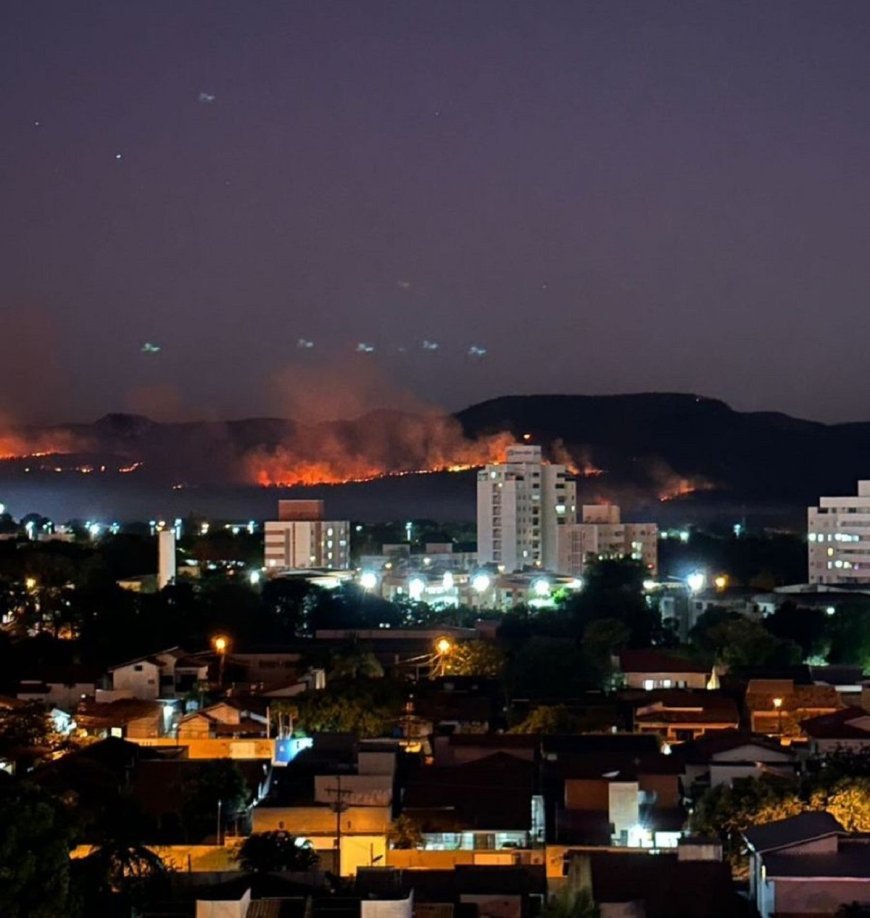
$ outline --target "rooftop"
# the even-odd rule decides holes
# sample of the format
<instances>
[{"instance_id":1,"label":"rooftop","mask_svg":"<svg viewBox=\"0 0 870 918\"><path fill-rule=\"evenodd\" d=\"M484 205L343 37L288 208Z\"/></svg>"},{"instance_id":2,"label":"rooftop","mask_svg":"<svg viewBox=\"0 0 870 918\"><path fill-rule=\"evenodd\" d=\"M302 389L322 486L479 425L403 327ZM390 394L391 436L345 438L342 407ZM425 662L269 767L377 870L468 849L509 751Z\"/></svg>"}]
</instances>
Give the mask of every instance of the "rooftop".
<instances>
[{"instance_id":1,"label":"rooftop","mask_svg":"<svg viewBox=\"0 0 870 918\"><path fill-rule=\"evenodd\" d=\"M758 853L776 850L831 835L844 832L843 826L828 812L806 812L789 818L750 828L744 832L744 836L751 847Z\"/></svg>"}]
</instances>

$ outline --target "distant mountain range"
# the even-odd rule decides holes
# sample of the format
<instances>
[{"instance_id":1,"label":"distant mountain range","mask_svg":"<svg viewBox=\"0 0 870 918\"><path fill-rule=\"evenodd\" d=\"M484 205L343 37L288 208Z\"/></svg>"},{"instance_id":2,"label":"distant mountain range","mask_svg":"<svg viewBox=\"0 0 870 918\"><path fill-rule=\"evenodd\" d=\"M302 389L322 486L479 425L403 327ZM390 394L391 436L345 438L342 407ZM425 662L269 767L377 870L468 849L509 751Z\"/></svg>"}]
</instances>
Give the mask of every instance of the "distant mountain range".
<instances>
[{"instance_id":1,"label":"distant mountain range","mask_svg":"<svg viewBox=\"0 0 870 918\"><path fill-rule=\"evenodd\" d=\"M719 400L684 394L641 394L613 396L510 396L475 404L453 416L377 411L353 420L306 425L283 419L258 418L225 422L158 423L137 415L112 414L92 423L0 431L0 488L26 488L28 495L57 494L74 481L86 482L89 495L111 482L113 494L133 483L163 492L166 505L197 503L191 491L237 493L259 483L334 485L326 491L340 504L343 496L371 494L381 517L391 504L389 494L411 494L438 508L438 493L449 494L451 513L464 506L473 514L474 475L430 474L436 470L465 468L498 458L509 441L540 443L550 459L568 463L578 472L581 500L614 499L629 507L665 509L663 502L682 506L777 506L797 514L823 494L852 493L860 477L870 477L870 423L822 424L771 412L738 412ZM413 471L430 472L413 486L406 480ZM395 514L425 515L399 506Z\"/></svg>"}]
</instances>

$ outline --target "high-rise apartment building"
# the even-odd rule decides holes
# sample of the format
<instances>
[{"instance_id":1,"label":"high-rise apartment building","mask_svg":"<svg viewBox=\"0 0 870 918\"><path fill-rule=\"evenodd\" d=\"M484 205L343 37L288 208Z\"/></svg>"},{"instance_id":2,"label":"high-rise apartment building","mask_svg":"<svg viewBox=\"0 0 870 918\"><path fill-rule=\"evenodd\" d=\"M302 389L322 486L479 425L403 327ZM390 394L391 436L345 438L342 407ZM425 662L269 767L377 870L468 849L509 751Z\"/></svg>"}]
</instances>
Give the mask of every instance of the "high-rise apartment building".
<instances>
[{"instance_id":1,"label":"high-rise apartment building","mask_svg":"<svg viewBox=\"0 0 870 918\"><path fill-rule=\"evenodd\" d=\"M590 563L596 560L615 558L629 558L641 562L651 575L657 573L658 549L658 526L654 523L622 523L620 508L614 505L584 505L582 509L581 522L567 522L559 531L559 553L558 572L580 575Z\"/></svg>"},{"instance_id":2,"label":"high-rise apartment building","mask_svg":"<svg viewBox=\"0 0 870 918\"><path fill-rule=\"evenodd\" d=\"M324 521L324 502L317 500L280 500L278 520L265 522L265 565L267 574L310 568L348 569L350 560L350 523L346 521Z\"/></svg>"},{"instance_id":3,"label":"high-rise apartment building","mask_svg":"<svg viewBox=\"0 0 870 918\"><path fill-rule=\"evenodd\" d=\"M508 572L534 567L555 571L558 564L559 531L564 524L576 518L576 485L565 466L543 462L540 446L517 445L507 448L505 463L489 465L478 473L477 506L478 563L496 563Z\"/></svg>"},{"instance_id":4,"label":"high-rise apartment building","mask_svg":"<svg viewBox=\"0 0 870 918\"><path fill-rule=\"evenodd\" d=\"M835 584L870 583L870 481L858 481L858 496L838 497L821 497L818 506L808 508L808 578L810 583Z\"/></svg>"}]
</instances>

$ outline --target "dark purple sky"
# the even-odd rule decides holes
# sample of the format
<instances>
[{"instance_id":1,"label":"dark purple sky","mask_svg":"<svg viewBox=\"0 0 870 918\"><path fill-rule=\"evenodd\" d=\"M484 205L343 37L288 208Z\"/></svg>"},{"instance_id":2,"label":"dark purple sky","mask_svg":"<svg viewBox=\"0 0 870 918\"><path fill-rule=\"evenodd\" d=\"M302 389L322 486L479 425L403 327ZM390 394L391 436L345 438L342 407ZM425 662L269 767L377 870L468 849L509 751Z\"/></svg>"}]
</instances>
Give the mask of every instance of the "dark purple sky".
<instances>
[{"instance_id":1,"label":"dark purple sky","mask_svg":"<svg viewBox=\"0 0 870 918\"><path fill-rule=\"evenodd\" d=\"M739 408L778 409L823 420L870 419L868 343L870 271L870 2L538 0L307 0L107 0L82 3L6 0L0 8L0 412L21 419L85 419L123 408L208 417L288 413L313 386L337 414L346 409L330 397L345 387L376 403L407 389L449 408L504 393L690 390L726 399ZM354 354L360 340L376 345L374 354ZM158 355L139 353L146 340L163 347ZM488 349L485 358L467 357L471 344ZM423 338L440 342L438 351L422 351ZM312 351L297 348L299 337L316 342Z\"/></svg>"}]
</instances>

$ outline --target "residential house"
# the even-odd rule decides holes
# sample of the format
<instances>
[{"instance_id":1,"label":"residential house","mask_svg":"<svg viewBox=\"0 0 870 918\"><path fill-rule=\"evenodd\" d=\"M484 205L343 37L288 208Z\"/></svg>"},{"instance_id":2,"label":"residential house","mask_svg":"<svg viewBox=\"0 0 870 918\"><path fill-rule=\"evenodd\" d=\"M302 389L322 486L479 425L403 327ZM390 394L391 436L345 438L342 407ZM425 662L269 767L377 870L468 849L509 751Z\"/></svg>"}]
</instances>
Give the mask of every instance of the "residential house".
<instances>
[{"instance_id":1,"label":"residential house","mask_svg":"<svg viewBox=\"0 0 870 918\"><path fill-rule=\"evenodd\" d=\"M447 735L435 736L433 743L434 758L436 766L450 766L466 764L497 754L505 754L531 762L535 762L541 740L539 736L527 734L461 733L454 733Z\"/></svg>"},{"instance_id":2,"label":"residential house","mask_svg":"<svg viewBox=\"0 0 870 918\"><path fill-rule=\"evenodd\" d=\"M800 685L789 679L751 679L748 684L745 700L751 732L783 737L795 738L805 735L800 723L811 718L836 712L844 706L835 688L829 685Z\"/></svg>"},{"instance_id":3,"label":"residential house","mask_svg":"<svg viewBox=\"0 0 870 918\"><path fill-rule=\"evenodd\" d=\"M252 814L254 831L285 830L310 841L334 871L338 867L333 860L340 832L341 875L353 875L359 866L367 866L375 859L383 861L386 854L386 835L392 818L397 744L388 742L357 742L350 736L341 734L329 735L315 735L312 747L301 750L285 767L277 771L269 796L254 809Z\"/></svg>"},{"instance_id":4,"label":"residential house","mask_svg":"<svg viewBox=\"0 0 870 918\"><path fill-rule=\"evenodd\" d=\"M205 707L181 717L176 728L176 735L179 741L200 739L253 738L267 737L269 733L268 717L263 711L249 710L250 706L235 699L228 699Z\"/></svg>"},{"instance_id":5,"label":"residential house","mask_svg":"<svg viewBox=\"0 0 870 918\"><path fill-rule=\"evenodd\" d=\"M454 915L482 918L532 918L539 915L546 895L546 877L542 866L535 865L521 866L506 862L497 864L460 864L451 869L362 869L357 873L355 891L364 902L370 899L384 903L412 896L416 918L450 918ZM394 918L392 912L384 918Z\"/></svg>"},{"instance_id":6,"label":"residential house","mask_svg":"<svg viewBox=\"0 0 870 918\"><path fill-rule=\"evenodd\" d=\"M820 715L801 721L800 726L809 741L810 752L816 755L823 755L840 750L847 750L853 752L862 752L870 749L870 713L859 707L849 706L832 713Z\"/></svg>"},{"instance_id":7,"label":"residential house","mask_svg":"<svg viewBox=\"0 0 870 918\"><path fill-rule=\"evenodd\" d=\"M655 689L642 695L622 693L621 698L629 702L634 708L633 720L634 730L640 733L655 733L669 743L677 743L698 738L708 732L720 730L736 730L740 724L739 712L733 699L714 691L667 689Z\"/></svg>"},{"instance_id":8,"label":"residential house","mask_svg":"<svg viewBox=\"0 0 870 918\"><path fill-rule=\"evenodd\" d=\"M75 710L74 718L77 729L85 736L103 738L153 739L170 735L173 711L160 702L130 698L110 702L82 701Z\"/></svg>"},{"instance_id":9,"label":"residential house","mask_svg":"<svg viewBox=\"0 0 870 918\"><path fill-rule=\"evenodd\" d=\"M823 666L809 665L808 670L813 684L830 685L836 689L844 704L860 705L864 678L863 667L846 665L829 665Z\"/></svg>"},{"instance_id":10,"label":"residential house","mask_svg":"<svg viewBox=\"0 0 870 918\"><path fill-rule=\"evenodd\" d=\"M500 752L465 764L424 767L409 775L404 789L403 812L417 821L422 828L425 848L433 850L478 849L492 850L522 848L544 841L543 801L536 789L537 768L534 763Z\"/></svg>"},{"instance_id":11,"label":"residential house","mask_svg":"<svg viewBox=\"0 0 870 918\"><path fill-rule=\"evenodd\" d=\"M870 907L870 834L847 834L841 824L827 812L806 812L796 816L745 830L744 835L750 856L750 894L761 918L776 918L780 916L833 916L840 906L853 903Z\"/></svg>"},{"instance_id":12,"label":"residential house","mask_svg":"<svg viewBox=\"0 0 870 918\"><path fill-rule=\"evenodd\" d=\"M714 845L680 845L676 852L661 853L651 856L645 853L587 852L568 852L565 860L570 883L588 889L597 906L600 918L750 918L748 903L739 897L733 883L728 865L721 861L721 847L716 858Z\"/></svg>"},{"instance_id":13,"label":"residential house","mask_svg":"<svg viewBox=\"0 0 870 918\"><path fill-rule=\"evenodd\" d=\"M176 646L166 650L125 662L109 668L113 691L120 697L129 697L146 700L174 699L193 692L201 684L208 680L209 661L207 656L188 654Z\"/></svg>"},{"instance_id":14,"label":"residential house","mask_svg":"<svg viewBox=\"0 0 870 918\"><path fill-rule=\"evenodd\" d=\"M736 730L709 732L695 740L675 747L672 757L683 764L683 786L685 794L694 799L706 789L724 784L731 786L735 778L753 777L758 778L766 774L793 778L799 765L793 750L783 746L777 741Z\"/></svg>"},{"instance_id":15,"label":"residential house","mask_svg":"<svg viewBox=\"0 0 870 918\"><path fill-rule=\"evenodd\" d=\"M640 756L615 752L564 756L557 762L543 762L546 810L554 815L551 837L555 843L646 848L676 847L687 815L682 807L679 762L657 751Z\"/></svg>"},{"instance_id":16,"label":"residential house","mask_svg":"<svg viewBox=\"0 0 870 918\"><path fill-rule=\"evenodd\" d=\"M624 650L615 659L626 688L646 690L678 688L705 689L711 676L710 668L675 654L656 649L646 650Z\"/></svg>"},{"instance_id":17,"label":"residential house","mask_svg":"<svg viewBox=\"0 0 870 918\"><path fill-rule=\"evenodd\" d=\"M93 698L98 687L102 682L102 674L100 669L77 664L66 666L40 667L38 678L34 677L22 679L18 684L17 697L24 701L40 701L48 707L54 707L66 712L72 712L85 697Z\"/></svg>"}]
</instances>

